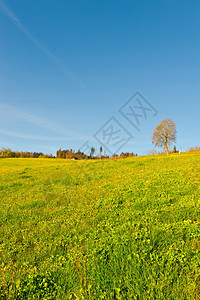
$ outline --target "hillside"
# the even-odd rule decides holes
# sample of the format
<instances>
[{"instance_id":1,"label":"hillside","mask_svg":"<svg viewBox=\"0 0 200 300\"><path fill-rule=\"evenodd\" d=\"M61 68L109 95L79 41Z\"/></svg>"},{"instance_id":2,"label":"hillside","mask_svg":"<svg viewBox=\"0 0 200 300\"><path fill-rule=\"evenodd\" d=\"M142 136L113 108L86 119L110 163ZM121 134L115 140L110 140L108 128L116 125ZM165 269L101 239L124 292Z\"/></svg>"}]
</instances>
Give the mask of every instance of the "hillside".
<instances>
[{"instance_id":1,"label":"hillside","mask_svg":"<svg viewBox=\"0 0 200 300\"><path fill-rule=\"evenodd\" d=\"M0 159L0 299L194 299L200 299L200 233L199 220L200 204L199 200L200 190L200 155L184 154L178 155L174 154L169 157L161 156L138 157L116 160L77 161L54 159Z\"/></svg>"}]
</instances>

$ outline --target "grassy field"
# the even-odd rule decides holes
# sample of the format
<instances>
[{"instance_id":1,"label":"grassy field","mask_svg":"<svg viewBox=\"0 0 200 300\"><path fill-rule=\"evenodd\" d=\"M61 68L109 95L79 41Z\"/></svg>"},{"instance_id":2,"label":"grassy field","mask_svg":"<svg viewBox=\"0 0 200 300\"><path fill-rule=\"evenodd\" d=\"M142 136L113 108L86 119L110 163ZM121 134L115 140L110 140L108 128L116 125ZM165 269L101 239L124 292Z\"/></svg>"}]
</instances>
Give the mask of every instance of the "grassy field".
<instances>
[{"instance_id":1,"label":"grassy field","mask_svg":"<svg viewBox=\"0 0 200 300\"><path fill-rule=\"evenodd\" d=\"M200 206L200 155L181 154L168 157L157 156L141 157L120 160L76 161L53 159L0 159L0 299L163 299L200 299L200 220L199 216Z\"/></svg>"}]
</instances>

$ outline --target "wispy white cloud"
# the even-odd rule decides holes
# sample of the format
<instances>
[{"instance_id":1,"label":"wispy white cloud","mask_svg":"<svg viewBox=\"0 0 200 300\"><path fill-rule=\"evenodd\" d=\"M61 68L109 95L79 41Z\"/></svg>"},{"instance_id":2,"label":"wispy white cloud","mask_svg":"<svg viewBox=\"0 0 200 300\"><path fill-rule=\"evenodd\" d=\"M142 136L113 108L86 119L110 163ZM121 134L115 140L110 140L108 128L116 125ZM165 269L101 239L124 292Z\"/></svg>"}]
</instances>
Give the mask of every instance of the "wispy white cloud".
<instances>
[{"instance_id":1,"label":"wispy white cloud","mask_svg":"<svg viewBox=\"0 0 200 300\"><path fill-rule=\"evenodd\" d=\"M51 141L62 141L66 140L66 137L51 137L35 135L30 134L26 134L14 132L8 130L0 129L0 135L2 135L18 138L34 140Z\"/></svg>"},{"instance_id":2,"label":"wispy white cloud","mask_svg":"<svg viewBox=\"0 0 200 300\"><path fill-rule=\"evenodd\" d=\"M46 55L58 65L63 71L66 75L71 77L74 81L75 80L78 85L83 89L85 89L85 87L83 83L77 78L76 74L68 69L60 58L56 56L43 45L38 39L34 37L32 33L28 30L26 28L19 19L14 13L3 1L4 0L0 0L0 7L1 9L8 18L16 25L18 29L22 31L28 38L30 40Z\"/></svg>"},{"instance_id":3,"label":"wispy white cloud","mask_svg":"<svg viewBox=\"0 0 200 300\"><path fill-rule=\"evenodd\" d=\"M60 125L55 122L49 120L45 118L38 117L14 106L5 104L4 103L0 103L0 119L6 119L8 123L11 121L23 121L26 123L30 123L37 127L45 129L49 131L50 133L53 132L60 135L57 137L46 137L35 135L26 134L8 131L9 130L0 128L0 134L15 137L27 139L38 140L60 141L79 140L84 140L90 138L87 136L81 135L81 134L72 130L66 129L64 128Z\"/></svg>"},{"instance_id":4,"label":"wispy white cloud","mask_svg":"<svg viewBox=\"0 0 200 300\"><path fill-rule=\"evenodd\" d=\"M21 109L17 108L17 107L1 103L0 104L0 116L10 118L16 120L25 121L29 123L31 123L41 128L48 129L61 135L69 136L73 136L77 134L77 133L70 130L66 130L54 122L44 118L40 118Z\"/></svg>"}]
</instances>

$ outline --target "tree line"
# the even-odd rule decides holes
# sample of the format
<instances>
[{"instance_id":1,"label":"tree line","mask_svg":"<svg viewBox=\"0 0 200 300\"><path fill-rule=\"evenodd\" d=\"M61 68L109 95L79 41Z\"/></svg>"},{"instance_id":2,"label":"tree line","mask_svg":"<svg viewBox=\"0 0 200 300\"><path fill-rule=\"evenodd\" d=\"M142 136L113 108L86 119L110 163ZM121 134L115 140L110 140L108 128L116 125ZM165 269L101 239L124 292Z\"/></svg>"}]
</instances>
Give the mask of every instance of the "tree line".
<instances>
[{"instance_id":1,"label":"tree line","mask_svg":"<svg viewBox=\"0 0 200 300\"><path fill-rule=\"evenodd\" d=\"M56 157L51 154L45 154L41 152L33 152L15 151L10 150L12 149L6 148L2 148L0 151L0 158L51 158Z\"/></svg>"},{"instance_id":2,"label":"tree line","mask_svg":"<svg viewBox=\"0 0 200 300\"><path fill-rule=\"evenodd\" d=\"M94 155L94 154L96 150L94 147L91 147L91 151L89 155L87 155L79 150L76 152L75 150L69 149L64 150L60 149L56 151L56 157L51 154L45 154L42 152L37 152L17 151L12 151L11 149L7 148L2 148L0 151L0 158L50 158L71 159L98 159L109 158L111 157L104 154L105 155L101 155L103 150L101 145L99 155ZM132 152L133 153L127 152L123 152L119 155L115 154L112 155L113 158L122 158L138 156L136 155Z\"/></svg>"},{"instance_id":3,"label":"tree line","mask_svg":"<svg viewBox=\"0 0 200 300\"><path fill-rule=\"evenodd\" d=\"M87 155L79 150L76 153L75 150L69 149L71 150L66 149L66 150L59 149L56 153L56 157L58 158L69 159L95 159L110 158L110 156L106 155L107 154L102 155L103 149L100 145L99 154L95 155L94 154L96 150L93 146L92 146L90 150L90 154L88 155ZM120 155L114 154L111 156L114 158L120 157L118 158L132 157L137 156L132 152L120 152L122 153Z\"/></svg>"}]
</instances>

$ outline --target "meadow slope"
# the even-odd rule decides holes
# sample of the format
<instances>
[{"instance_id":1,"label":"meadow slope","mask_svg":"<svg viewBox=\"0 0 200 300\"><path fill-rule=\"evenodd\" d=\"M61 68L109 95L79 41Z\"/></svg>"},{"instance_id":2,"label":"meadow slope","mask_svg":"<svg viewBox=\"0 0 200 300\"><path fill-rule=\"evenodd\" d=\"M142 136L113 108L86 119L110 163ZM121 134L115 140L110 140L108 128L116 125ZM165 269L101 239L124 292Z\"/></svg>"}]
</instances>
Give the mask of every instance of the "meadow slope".
<instances>
[{"instance_id":1,"label":"meadow slope","mask_svg":"<svg viewBox=\"0 0 200 300\"><path fill-rule=\"evenodd\" d=\"M181 154L168 157L154 156L115 160L72 161L55 159L0 159L0 299L163 299L200 299L200 221L199 217L200 207L200 155Z\"/></svg>"}]
</instances>

